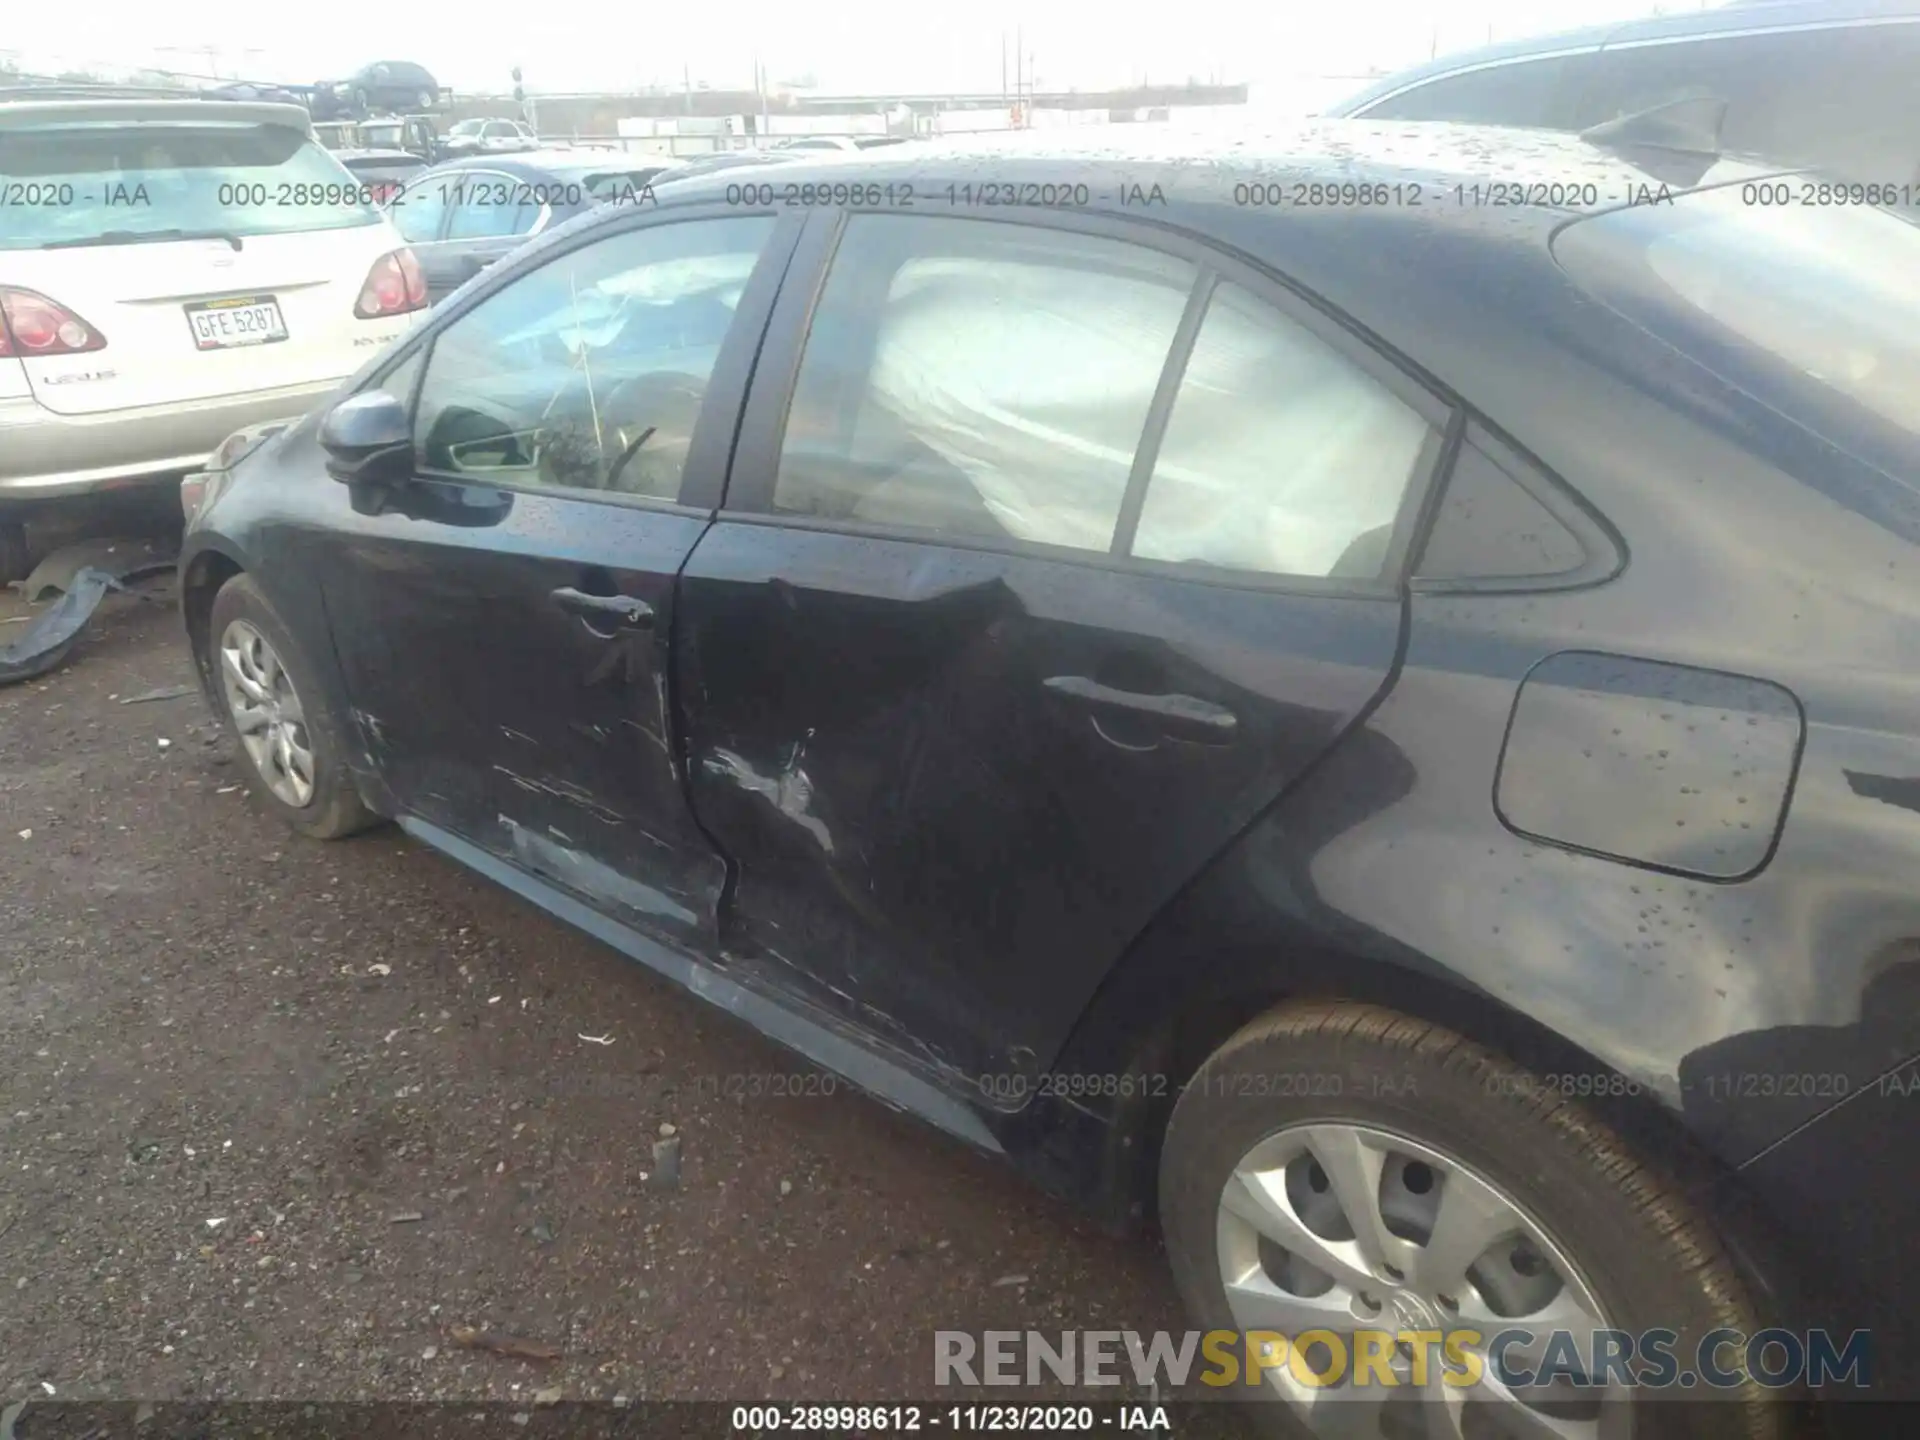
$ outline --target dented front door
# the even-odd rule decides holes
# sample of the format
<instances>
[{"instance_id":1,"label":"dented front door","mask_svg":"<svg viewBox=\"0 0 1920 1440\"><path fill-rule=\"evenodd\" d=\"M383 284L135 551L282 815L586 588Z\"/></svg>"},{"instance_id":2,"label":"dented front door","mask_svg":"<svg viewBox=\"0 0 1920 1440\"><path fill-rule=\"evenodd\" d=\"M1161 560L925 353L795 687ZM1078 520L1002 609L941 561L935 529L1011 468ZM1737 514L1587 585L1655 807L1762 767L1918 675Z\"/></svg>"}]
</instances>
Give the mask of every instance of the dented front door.
<instances>
[{"instance_id":1,"label":"dented front door","mask_svg":"<svg viewBox=\"0 0 1920 1440\"><path fill-rule=\"evenodd\" d=\"M624 924L697 949L713 941L725 866L690 814L676 746L668 667L678 572L710 522L703 494L718 495L744 384L789 242L777 219L713 208L602 229L439 323L417 384L388 388L412 396L416 450L414 479L372 505L356 500L347 543L325 577L333 629L368 752L402 814L477 845Z\"/></svg>"},{"instance_id":2,"label":"dented front door","mask_svg":"<svg viewBox=\"0 0 1920 1440\"><path fill-rule=\"evenodd\" d=\"M558 884L619 921L675 940L699 942L710 935L725 869L688 813L677 756L666 680L676 572L706 526L703 518L521 494L515 508L539 530L537 549L491 549L468 556L464 573L491 678L480 720L487 746L487 807L473 839L542 879Z\"/></svg>"}]
</instances>

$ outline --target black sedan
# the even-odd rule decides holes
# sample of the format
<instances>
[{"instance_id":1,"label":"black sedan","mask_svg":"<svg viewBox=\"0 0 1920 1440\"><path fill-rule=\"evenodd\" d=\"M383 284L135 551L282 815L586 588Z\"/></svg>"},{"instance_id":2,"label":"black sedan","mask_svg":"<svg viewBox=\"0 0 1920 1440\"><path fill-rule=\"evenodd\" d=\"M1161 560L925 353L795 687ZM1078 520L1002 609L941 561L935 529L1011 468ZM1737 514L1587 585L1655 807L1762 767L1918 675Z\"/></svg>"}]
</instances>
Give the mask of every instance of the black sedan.
<instances>
[{"instance_id":1,"label":"black sedan","mask_svg":"<svg viewBox=\"0 0 1920 1440\"><path fill-rule=\"evenodd\" d=\"M556 150L526 154L468 157L419 171L388 204L396 225L415 252L434 303L531 238L604 204L651 204L651 186L676 168L672 159L616 151Z\"/></svg>"},{"instance_id":2,"label":"black sedan","mask_svg":"<svg viewBox=\"0 0 1920 1440\"><path fill-rule=\"evenodd\" d=\"M418 176L426 167L426 162L418 156L405 151L381 148L341 149L330 152L356 179L364 183L373 204L389 204L410 180Z\"/></svg>"},{"instance_id":3,"label":"black sedan","mask_svg":"<svg viewBox=\"0 0 1920 1440\"><path fill-rule=\"evenodd\" d=\"M361 118L381 110L420 111L431 109L440 99L440 87L434 76L422 65L407 61L378 61L362 67L345 80L331 87L334 95Z\"/></svg>"},{"instance_id":4,"label":"black sedan","mask_svg":"<svg viewBox=\"0 0 1920 1440\"><path fill-rule=\"evenodd\" d=\"M1901 1278L1920 1274L1920 1071L1920 419L1920 228L1884 209L1769 204L1803 182L1741 161L1502 132L1338 122L1281 139L918 148L714 175L578 221L498 265L310 416L190 481L180 584L187 636L260 805L306 836L337 838L383 819L1118 1226L1154 1221L1198 1329L1240 1332L1259 1394L1318 1434L1586 1436L1785 1436L1796 1392L1917 1398ZM1006 1401L962 1345L943 1394Z\"/></svg>"}]
</instances>

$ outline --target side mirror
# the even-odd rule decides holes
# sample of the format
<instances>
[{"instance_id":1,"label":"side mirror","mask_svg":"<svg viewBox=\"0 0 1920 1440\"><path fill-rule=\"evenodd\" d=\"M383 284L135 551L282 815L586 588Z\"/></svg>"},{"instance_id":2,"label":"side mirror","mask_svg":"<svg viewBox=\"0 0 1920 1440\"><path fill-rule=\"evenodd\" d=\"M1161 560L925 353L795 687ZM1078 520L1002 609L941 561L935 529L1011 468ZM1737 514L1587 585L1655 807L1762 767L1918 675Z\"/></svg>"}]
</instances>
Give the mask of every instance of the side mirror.
<instances>
[{"instance_id":1,"label":"side mirror","mask_svg":"<svg viewBox=\"0 0 1920 1440\"><path fill-rule=\"evenodd\" d=\"M349 397L331 409L320 424L319 441L326 454L326 468L332 477L351 486L397 487L410 478L413 468L412 424L403 404L393 396L376 390Z\"/></svg>"}]
</instances>

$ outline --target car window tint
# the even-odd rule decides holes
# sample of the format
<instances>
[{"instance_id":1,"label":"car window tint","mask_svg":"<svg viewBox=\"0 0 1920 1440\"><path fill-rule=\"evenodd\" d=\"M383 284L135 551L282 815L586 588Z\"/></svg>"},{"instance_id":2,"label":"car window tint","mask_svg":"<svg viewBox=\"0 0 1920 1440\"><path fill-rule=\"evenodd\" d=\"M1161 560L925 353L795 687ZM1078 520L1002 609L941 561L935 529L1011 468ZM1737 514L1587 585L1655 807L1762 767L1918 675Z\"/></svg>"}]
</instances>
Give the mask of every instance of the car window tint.
<instances>
[{"instance_id":1,"label":"car window tint","mask_svg":"<svg viewBox=\"0 0 1920 1440\"><path fill-rule=\"evenodd\" d=\"M448 188L444 177L424 177L404 191L390 206L391 216L402 237L410 244L428 243L438 239L447 207Z\"/></svg>"},{"instance_id":2,"label":"car window tint","mask_svg":"<svg viewBox=\"0 0 1920 1440\"><path fill-rule=\"evenodd\" d=\"M424 468L515 483L673 499L677 494L705 390L745 285L775 223L770 217L736 217L655 226L619 234L566 253L509 284L449 325L435 340L416 412L415 433Z\"/></svg>"},{"instance_id":3,"label":"car window tint","mask_svg":"<svg viewBox=\"0 0 1920 1440\"><path fill-rule=\"evenodd\" d=\"M1494 65L1467 73L1441 77L1381 101L1362 112L1363 118L1383 120L1439 120L1516 127L1551 127L1557 123L1562 98L1586 57L1557 56Z\"/></svg>"},{"instance_id":4,"label":"car window tint","mask_svg":"<svg viewBox=\"0 0 1920 1440\"><path fill-rule=\"evenodd\" d=\"M1587 560L1582 542L1496 460L1477 444L1468 443L1460 449L1416 574L1429 580L1486 579L1554 576L1578 570Z\"/></svg>"},{"instance_id":5,"label":"car window tint","mask_svg":"<svg viewBox=\"0 0 1920 1440\"><path fill-rule=\"evenodd\" d=\"M1795 164L1820 166L1851 180L1904 184L1920 179L1920 65L1920 22L1775 33L1623 48L1605 53L1582 107L1581 124L1594 124L1689 97L1712 96L1728 102L1720 136L1723 149Z\"/></svg>"},{"instance_id":6,"label":"car window tint","mask_svg":"<svg viewBox=\"0 0 1920 1440\"><path fill-rule=\"evenodd\" d=\"M1185 368L1148 488L1131 553L1143 558L1304 577L1375 576L1385 561L1393 524L1432 428L1423 416L1338 350L1248 291L1228 282L1214 291Z\"/></svg>"},{"instance_id":7,"label":"car window tint","mask_svg":"<svg viewBox=\"0 0 1920 1440\"><path fill-rule=\"evenodd\" d=\"M1015 224L898 216L855 216L847 227L813 320L788 420L774 496L776 510L888 526L1099 550L1108 550L1147 413L1195 276L1189 264L1124 242Z\"/></svg>"},{"instance_id":8,"label":"car window tint","mask_svg":"<svg viewBox=\"0 0 1920 1440\"><path fill-rule=\"evenodd\" d=\"M537 222L540 207L531 201L534 186L515 177L488 173L468 175L458 182L447 235L449 240L505 237L525 233Z\"/></svg>"}]
</instances>

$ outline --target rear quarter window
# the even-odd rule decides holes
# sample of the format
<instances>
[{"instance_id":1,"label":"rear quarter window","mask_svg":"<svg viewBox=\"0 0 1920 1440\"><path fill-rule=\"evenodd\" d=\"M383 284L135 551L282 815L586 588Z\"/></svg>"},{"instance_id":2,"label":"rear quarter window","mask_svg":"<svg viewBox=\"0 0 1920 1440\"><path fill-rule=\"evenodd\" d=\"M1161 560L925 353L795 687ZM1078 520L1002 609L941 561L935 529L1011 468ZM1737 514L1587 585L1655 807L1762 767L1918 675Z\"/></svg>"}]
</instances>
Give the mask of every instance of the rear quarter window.
<instances>
[{"instance_id":1,"label":"rear quarter window","mask_svg":"<svg viewBox=\"0 0 1920 1440\"><path fill-rule=\"evenodd\" d=\"M176 124L88 122L0 129L0 251L135 240L172 231L250 236L349 228L380 223L380 213L364 199L364 189L338 160L301 132L286 126L235 122Z\"/></svg>"}]
</instances>

